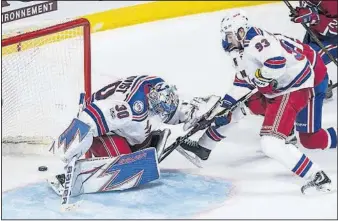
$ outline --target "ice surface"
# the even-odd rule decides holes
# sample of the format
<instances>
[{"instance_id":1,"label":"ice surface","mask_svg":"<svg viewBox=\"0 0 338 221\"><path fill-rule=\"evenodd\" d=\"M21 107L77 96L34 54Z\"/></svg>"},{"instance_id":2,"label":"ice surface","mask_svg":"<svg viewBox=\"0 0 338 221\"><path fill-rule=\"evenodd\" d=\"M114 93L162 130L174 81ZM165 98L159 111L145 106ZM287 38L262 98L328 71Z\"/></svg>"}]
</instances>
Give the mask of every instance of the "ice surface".
<instances>
[{"instance_id":1,"label":"ice surface","mask_svg":"<svg viewBox=\"0 0 338 221\"><path fill-rule=\"evenodd\" d=\"M163 76L169 82L177 85L180 92L184 97L201 96L212 94L223 95L228 90L232 80L234 71L228 59L223 52L220 46L220 20L225 11L203 14L145 24L94 34L92 41L93 65L93 84L94 90L117 78L138 74L147 74ZM263 119L256 116L249 116L230 131L225 141L221 142L212 153L208 161L204 162L204 169L198 169L179 154L175 152L161 163L161 169L178 169L188 174L192 173L204 176L218 177L227 180L234 188L230 198L223 198L223 202L211 201L212 207L204 207L189 214L190 218L261 219L265 218L274 219L300 218L305 219L330 219L337 218L337 192L318 196L303 196L299 190L304 181L293 175L277 162L267 157L259 149L259 130ZM2 177L3 191L24 186L29 183L36 186L48 176L57 171L56 166L61 167L56 159L40 154L29 154L8 154L2 157L3 162ZM254 7L246 9L253 22L272 32L277 32L300 38L305 33L300 25L289 25L288 9L281 3L260 7ZM333 181L333 185L337 186L337 150L307 150L300 147L312 160L320 165L329 175ZM337 94L336 89L333 100L325 103L323 127L333 126L337 128L337 108L336 104ZM200 205L182 205L170 214L177 218L186 218L183 212ZM202 203L205 192L197 186L194 197L201 200L196 202ZM172 127L171 142L177 136L183 133L180 127ZM38 165L47 165L50 169L46 172L37 172ZM335 67L330 66L330 75L333 80L337 79ZM137 197L127 200L138 202L141 208L144 202ZM183 177L181 181L188 188L194 186ZM147 217L160 218L156 212L149 214L140 214ZM209 190L211 195L220 187L216 185ZM92 202L85 206L97 206L99 202ZM96 213L107 212L97 209ZM156 195L158 189L152 188ZM174 206L169 203L166 207ZM199 138L198 134L192 138Z\"/></svg>"},{"instance_id":2,"label":"ice surface","mask_svg":"<svg viewBox=\"0 0 338 221\"><path fill-rule=\"evenodd\" d=\"M64 213L60 211L60 197L56 196L52 190L47 187L45 183L30 184L24 188L20 188L3 193L3 218L8 219L27 218L44 219L48 219L52 217L55 219L61 219L65 218L70 219L78 218L103 219L170 218L188 218L192 214L196 214L202 209L215 207L231 196L231 182L221 179L189 174L173 170L162 170L161 179L131 190L120 192L120 191L94 194L87 194L71 198L71 203L78 202L79 207L75 211ZM186 185L185 181L189 181L189 185Z\"/></svg>"}]
</instances>

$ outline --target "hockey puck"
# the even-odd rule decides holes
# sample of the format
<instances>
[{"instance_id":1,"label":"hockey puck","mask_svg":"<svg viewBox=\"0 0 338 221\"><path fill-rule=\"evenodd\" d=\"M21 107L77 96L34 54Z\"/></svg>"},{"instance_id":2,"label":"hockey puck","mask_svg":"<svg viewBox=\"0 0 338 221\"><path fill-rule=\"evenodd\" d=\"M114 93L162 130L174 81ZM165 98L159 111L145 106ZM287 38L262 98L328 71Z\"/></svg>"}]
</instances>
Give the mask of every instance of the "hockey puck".
<instances>
[{"instance_id":1,"label":"hockey puck","mask_svg":"<svg viewBox=\"0 0 338 221\"><path fill-rule=\"evenodd\" d=\"M39 166L38 169L40 171L47 171L48 168L45 166Z\"/></svg>"}]
</instances>

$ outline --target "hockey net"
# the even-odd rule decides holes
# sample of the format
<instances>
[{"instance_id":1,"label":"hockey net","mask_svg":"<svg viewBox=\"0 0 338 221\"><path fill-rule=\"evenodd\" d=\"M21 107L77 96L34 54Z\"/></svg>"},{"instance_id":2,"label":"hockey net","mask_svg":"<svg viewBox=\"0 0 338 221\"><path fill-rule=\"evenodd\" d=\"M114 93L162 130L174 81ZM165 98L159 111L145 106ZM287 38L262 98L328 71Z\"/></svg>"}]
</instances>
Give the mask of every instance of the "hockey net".
<instances>
[{"instance_id":1,"label":"hockey net","mask_svg":"<svg viewBox=\"0 0 338 221\"><path fill-rule=\"evenodd\" d=\"M82 18L78 19L58 22L52 21L6 30L2 34L2 144L24 143L33 144L48 144L62 132L76 115L79 108L78 104L81 91L85 92L87 97L91 92L90 25L88 20Z\"/></svg>"}]
</instances>

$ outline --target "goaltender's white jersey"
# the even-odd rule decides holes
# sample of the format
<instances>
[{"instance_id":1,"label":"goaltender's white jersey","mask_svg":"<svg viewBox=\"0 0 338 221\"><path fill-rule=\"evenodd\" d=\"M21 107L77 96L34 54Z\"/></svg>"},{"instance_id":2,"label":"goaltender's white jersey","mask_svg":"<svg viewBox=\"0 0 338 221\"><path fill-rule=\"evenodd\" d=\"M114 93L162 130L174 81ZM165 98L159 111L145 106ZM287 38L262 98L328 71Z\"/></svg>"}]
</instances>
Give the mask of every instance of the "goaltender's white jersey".
<instances>
[{"instance_id":1,"label":"goaltender's white jersey","mask_svg":"<svg viewBox=\"0 0 338 221\"><path fill-rule=\"evenodd\" d=\"M237 100L249 91L244 88L250 89L263 87L257 79L258 69L261 69L261 77L268 79L275 79L278 83L277 89L272 93L263 93L268 98L272 98L304 88L314 87L314 73L312 65L303 52L304 49L302 44L298 41L288 37L278 34L273 34L251 26L247 33L244 42L244 50L240 57L237 51L231 54L237 54L236 60L238 64L236 78L235 76L234 85L242 87L243 88L234 88L229 94ZM316 58L313 59L315 62Z\"/></svg>"},{"instance_id":2,"label":"goaltender's white jersey","mask_svg":"<svg viewBox=\"0 0 338 221\"><path fill-rule=\"evenodd\" d=\"M78 119L89 125L94 137L101 136L108 133L114 133L125 138L130 145L142 144L149 135L151 131L155 130L157 125L153 126L154 122L158 122L159 119L154 119L150 116L147 98L147 93L151 87L165 80L155 76L143 76L133 76L113 82L100 90L94 93L89 101L87 101L86 108L79 114ZM176 111L166 123L173 124L179 123L180 112Z\"/></svg>"}]
</instances>

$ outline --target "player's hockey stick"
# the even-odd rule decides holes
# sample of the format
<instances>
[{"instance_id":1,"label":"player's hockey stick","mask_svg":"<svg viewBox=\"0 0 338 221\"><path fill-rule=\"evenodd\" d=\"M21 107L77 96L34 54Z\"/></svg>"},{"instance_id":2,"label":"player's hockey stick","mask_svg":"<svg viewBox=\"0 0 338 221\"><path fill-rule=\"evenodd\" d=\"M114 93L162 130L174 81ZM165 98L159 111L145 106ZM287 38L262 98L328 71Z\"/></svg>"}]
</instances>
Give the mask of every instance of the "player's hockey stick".
<instances>
[{"instance_id":1,"label":"player's hockey stick","mask_svg":"<svg viewBox=\"0 0 338 221\"><path fill-rule=\"evenodd\" d=\"M159 159L159 162L163 161L169 154L173 151L185 140L200 130L202 130L206 128L212 124L214 122L216 115L221 115L227 112L230 112L237 108L239 104L245 101L255 93L258 91L257 88L255 88L237 101L236 103L229 108L225 108L220 106L221 105L215 105L215 107L211 109L208 113L205 114L204 120L202 120L198 123L185 135L177 138L175 142L165 149L165 150ZM210 113L214 113L212 114L210 116Z\"/></svg>"},{"instance_id":2,"label":"player's hockey stick","mask_svg":"<svg viewBox=\"0 0 338 221\"><path fill-rule=\"evenodd\" d=\"M187 139L198 131L202 129L203 125L201 123L197 123L186 135L178 137L175 142L165 149L165 151L164 151L159 159L159 162L161 162L173 151L186 139ZM207 123L206 121L205 123ZM206 124L205 126L207 126Z\"/></svg>"},{"instance_id":3,"label":"player's hockey stick","mask_svg":"<svg viewBox=\"0 0 338 221\"><path fill-rule=\"evenodd\" d=\"M310 29L305 23L301 23L302 25L309 34L310 36L320 47L328 56L333 63L337 66L338 66L338 62L337 61L333 56L325 47L318 38ZM283 1L288 8L289 8L292 13L296 13L295 9L292 6L287 0L283 0Z\"/></svg>"}]
</instances>

